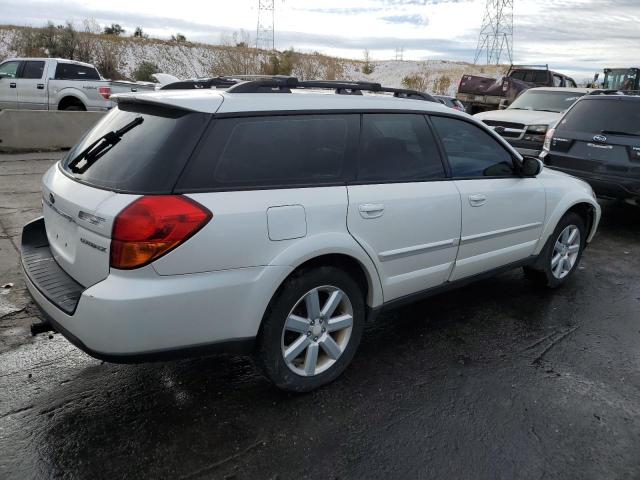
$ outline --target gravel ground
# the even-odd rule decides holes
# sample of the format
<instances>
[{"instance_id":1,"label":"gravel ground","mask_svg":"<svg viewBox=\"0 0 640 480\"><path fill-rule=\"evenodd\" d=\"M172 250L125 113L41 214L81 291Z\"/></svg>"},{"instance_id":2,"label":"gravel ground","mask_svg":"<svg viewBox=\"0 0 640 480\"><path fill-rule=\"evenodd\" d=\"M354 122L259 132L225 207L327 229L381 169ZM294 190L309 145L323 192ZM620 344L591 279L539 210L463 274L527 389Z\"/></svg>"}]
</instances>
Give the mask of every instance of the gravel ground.
<instances>
[{"instance_id":1,"label":"gravel ground","mask_svg":"<svg viewBox=\"0 0 640 480\"><path fill-rule=\"evenodd\" d=\"M585 253L580 270L564 288L554 291L536 290L516 271L388 313L367 328L359 353L345 375L329 386L307 395L283 394L254 372L249 358L224 356L134 366L106 364L88 357L57 334L29 336L29 325L38 319L21 279L18 255L20 228L40 212L39 177L60 154L0 155L0 479L49 478L280 478L631 479L640 475L640 208L605 202L603 224L592 246Z\"/></svg>"}]
</instances>

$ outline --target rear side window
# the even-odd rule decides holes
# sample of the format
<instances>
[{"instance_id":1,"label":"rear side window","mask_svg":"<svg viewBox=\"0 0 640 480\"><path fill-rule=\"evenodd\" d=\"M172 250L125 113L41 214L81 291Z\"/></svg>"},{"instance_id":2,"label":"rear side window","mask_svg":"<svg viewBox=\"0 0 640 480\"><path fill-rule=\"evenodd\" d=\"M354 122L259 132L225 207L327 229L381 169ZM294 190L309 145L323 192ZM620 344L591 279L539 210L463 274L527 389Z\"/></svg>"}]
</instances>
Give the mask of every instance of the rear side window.
<instances>
[{"instance_id":1,"label":"rear side window","mask_svg":"<svg viewBox=\"0 0 640 480\"><path fill-rule=\"evenodd\" d=\"M56 68L55 79L62 79L75 80L79 79L92 80L99 80L100 78L98 73L95 68L80 65L64 63L59 63Z\"/></svg>"},{"instance_id":2,"label":"rear side window","mask_svg":"<svg viewBox=\"0 0 640 480\"><path fill-rule=\"evenodd\" d=\"M45 63L44 61L26 61L22 70L21 76L19 77L26 79L41 79L43 75Z\"/></svg>"},{"instance_id":3,"label":"rear side window","mask_svg":"<svg viewBox=\"0 0 640 480\"><path fill-rule=\"evenodd\" d=\"M100 188L129 193L149 193L164 194L171 193L179 175L201 136L210 118L209 114L138 104L121 103L104 117L70 152L62 164L63 170L69 175L84 183ZM134 125L130 130L122 135L120 140L110 147L82 173L74 173L72 161L82 152L109 133L121 129L128 125Z\"/></svg>"},{"instance_id":4,"label":"rear side window","mask_svg":"<svg viewBox=\"0 0 640 480\"><path fill-rule=\"evenodd\" d=\"M460 178L495 177L511 176L514 174L512 157L508 151L495 139L482 129L468 122L451 118L433 116L432 120L441 139L454 177Z\"/></svg>"},{"instance_id":5,"label":"rear side window","mask_svg":"<svg viewBox=\"0 0 640 480\"><path fill-rule=\"evenodd\" d=\"M215 120L213 128L204 141L195 159L191 162L179 184L179 190L227 189L249 187L271 187L286 188L292 186L306 186L343 183L352 167L350 160L355 157L359 115L285 115L257 117L227 118Z\"/></svg>"},{"instance_id":6,"label":"rear side window","mask_svg":"<svg viewBox=\"0 0 640 480\"><path fill-rule=\"evenodd\" d=\"M417 181L444 178L445 172L436 143L424 116L417 114L364 114L363 121L358 177L358 181L375 181L386 182Z\"/></svg>"},{"instance_id":7,"label":"rear side window","mask_svg":"<svg viewBox=\"0 0 640 480\"><path fill-rule=\"evenodd\" d=\"M562 130L568 130L598 134L604 131L614 131L631 133L640 135L640 99L625 98L606 98L590 99L586 97L577 102L561 121L557 129Z\"/></svg>"}]
</instances>

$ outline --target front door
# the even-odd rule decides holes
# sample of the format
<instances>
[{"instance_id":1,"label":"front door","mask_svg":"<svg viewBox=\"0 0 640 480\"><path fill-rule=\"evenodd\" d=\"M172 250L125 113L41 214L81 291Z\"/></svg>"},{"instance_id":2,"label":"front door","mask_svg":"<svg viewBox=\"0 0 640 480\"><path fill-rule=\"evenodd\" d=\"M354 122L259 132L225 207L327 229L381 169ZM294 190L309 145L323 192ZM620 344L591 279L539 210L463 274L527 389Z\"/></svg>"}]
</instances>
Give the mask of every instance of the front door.
<instances>
[{"instance_id":1,"label":"front door","mask_svg":"<svg viewBox=\"0 0 640 480\"><path fill-rule=\"evenodd\" d=\"M424 116L417 114L364 114L360 146L360 157L357 180L348 187L349 204L347 222L349 231L373 260L378 270L383 288L384 300L388 301L439 285L448 279L457 253L461 222L460 196L453 182L445 178L445 171L432 133Z\"/></svg>"},{"instance_id":2,"label":"front door","mask_svg":"<svg viewBox=\"0 0 640 480\"><path fill-rule=\"evenodd\" d=\"M487 132L470 122L459 119L433 116L432 120L441 139L461 198L462 216L462 228L460 246L451 280L455 280L491 270L527 258L532 255L540 237L544 220L546 198L544 189L539 179L519 177L515 172L512 154Z\"/></svg>"},{"instance_id":3,"label":"front door","mask_svg":"<svg viewBox=\"0 0 640 480\"><path fill-rule=\"evenodd\" d=\"M17 108L17 86L16 79L18 68L20 65L20 61L11 61L0 64L0 109L13 109Z\"/></svg>"}]
</instances>

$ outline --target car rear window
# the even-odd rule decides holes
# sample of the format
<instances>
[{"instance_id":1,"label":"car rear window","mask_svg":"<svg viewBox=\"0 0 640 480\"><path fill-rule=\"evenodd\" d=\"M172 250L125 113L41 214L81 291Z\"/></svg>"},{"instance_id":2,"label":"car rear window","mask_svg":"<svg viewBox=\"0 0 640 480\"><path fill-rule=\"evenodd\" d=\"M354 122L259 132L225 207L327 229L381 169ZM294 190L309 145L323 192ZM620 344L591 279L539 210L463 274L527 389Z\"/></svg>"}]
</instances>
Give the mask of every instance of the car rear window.
<instances>
[{"instance_id":1,"label":"car rear window","mask_svg":"<svg viewBox=\"0 0 640 480\"><path fill-rule=\"evenodd\" d=\"M84 183L104 189L130 193L171 193L178 177L201 136L210 118L209 114L142 104L121 103L101 120L70 152L62 164L62 168L67 174ZM73 160L110 132L114 132L135 121L136 125L123 135L120 140L98 158L82 173L73 172Z\"/></svg>"},{"instance_id":2,"label":"car rear window","mask_svg":"<svg viewBox=\"0 0 640 480\"><path fill-rule=\"evenodd\" d=\"M577 102L574 106L560 122L558 129L592 133L599 133L604 130L626 132L640 134L640 99L609 97L611 98L595 98L591 99L585 98Z\"/></svg>"},{"instance_id":3,"label":"car rear window","mask_svg":"<svg viewBox=\"0 0 640 480\"><path fill-rule=\"evenodd\" d=\"M333 184L344 182L347 171L354 167L346 161L356 155L359 115L328 115L282 115L217 119L194 159L189 165L179 183L179 190L199 191L213 189L229 189L250 187L279 188Z\"/></svg>"},{"instance_id":4,"label":"car rear window","mask_svg":"<svg viewBox=\"0 0 640 480\"><path fill-rule=\"evenodd\" d=\"M58 63L56 68L55 79L59 79L74 80L78 79L93 80L99 80L100 76L95 68L80 65L64 63Z\"/></svg>"}]
</instances>

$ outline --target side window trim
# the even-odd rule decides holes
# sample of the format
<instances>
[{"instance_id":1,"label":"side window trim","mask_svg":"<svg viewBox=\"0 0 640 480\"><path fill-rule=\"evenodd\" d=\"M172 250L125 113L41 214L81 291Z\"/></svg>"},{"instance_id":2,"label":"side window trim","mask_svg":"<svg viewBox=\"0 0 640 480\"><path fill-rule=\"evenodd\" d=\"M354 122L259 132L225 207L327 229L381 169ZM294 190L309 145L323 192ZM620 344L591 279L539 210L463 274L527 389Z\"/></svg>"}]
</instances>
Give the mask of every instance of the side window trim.
<instances>
[{"instance_id":1,"label":"side window trim","mask_svg":"<svg viewBox=\"0 0 640 480\"><path fill-rule=\"evenodd\" d=\"M431 112L428 116L432 125L431 118L434 117L450 118L464 122L485 131L484 133L493 139L500 147L504 149L511 159L514 171L513 175L507 176L474 176L466 177L453 175L453 171L447 154L439 134L435 128L433 129L439 145L442 149L443 159L445 159L451 175L448 179L455 180L479 180L494 179L517 178L521 178L516 172L518 167L516 158L513 155L500 141L492 137L492 135L487 131L488 127L480 126L473 122L461 117L439 113L435 114Z\"/></svg>"}]
</instances>

